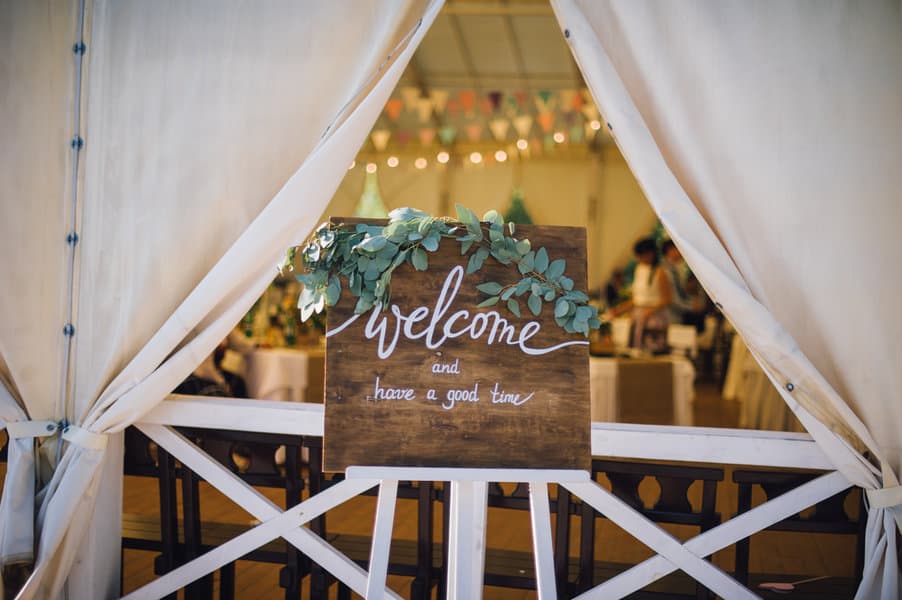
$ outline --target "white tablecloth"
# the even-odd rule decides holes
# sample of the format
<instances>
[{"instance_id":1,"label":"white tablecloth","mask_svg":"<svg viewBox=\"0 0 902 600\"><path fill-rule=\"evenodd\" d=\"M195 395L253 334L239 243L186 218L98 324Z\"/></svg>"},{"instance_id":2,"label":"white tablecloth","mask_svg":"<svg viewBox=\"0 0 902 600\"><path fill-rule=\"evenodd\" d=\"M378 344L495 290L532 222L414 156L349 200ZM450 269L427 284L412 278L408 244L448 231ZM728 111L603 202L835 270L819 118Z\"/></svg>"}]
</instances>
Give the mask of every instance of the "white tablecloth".
<instances>
[{"instance_id":1,"label":"white tablecloth","mask_svg":"<svg viewBox=\"0 0 902 600\"><path fill-rule=\"evenodd\" d=\"M591 415L592 421L605 422L617 422L619 415L617 368L619 360L630 360L612 358L590 357L590 381ZM680 355L659 359L671 361L673 368L673 409L675 425L693 425L692 402L694 398L694 385L695 371L691 361Z\"/></svg>"},{"instance_id":2,"label":"white tablecloth","mask_svg":"<svg viewBox=\"0 0 902 600\"><path fill-rule=\"evenodd\" d=\"M305 395L308 382L308 353L302 350L283 348L256 349L246 355L246 383L249 396L258 399L301 402L305 400Z\"/></svg>"}]
</instances>

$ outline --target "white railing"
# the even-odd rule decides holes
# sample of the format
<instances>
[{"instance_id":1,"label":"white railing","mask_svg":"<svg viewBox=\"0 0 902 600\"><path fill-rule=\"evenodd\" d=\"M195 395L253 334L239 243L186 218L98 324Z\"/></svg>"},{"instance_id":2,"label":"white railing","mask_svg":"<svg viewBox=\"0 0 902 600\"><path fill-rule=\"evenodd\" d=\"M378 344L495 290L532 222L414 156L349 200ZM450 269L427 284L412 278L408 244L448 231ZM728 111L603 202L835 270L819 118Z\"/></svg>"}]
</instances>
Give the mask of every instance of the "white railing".
<instances>
[{"instance_id":1,"label":"white railing","mask_svg":"<svg viewBox=\"0 0 902 600\"><path fill-rule=\"evenodd\" d=\"M733 544L851 486L807 434L709 428L592 423L592 456L826 470L825 474L717 526L683 543L579 471L393 468L363 467L349 469L345 480L284 511L170 427L176 426L315 436L323 435L323 405L172 395L142 419L137 427L172 455L259 520L261 524L130 594L128 598L160 598L281 536L359 594L369 598L399 596L384 586L398 480L451 481L448 587L449 598L480 598L484 563L487 482L494 481L530 482L531 516L539 598L555 598L547 483L558 483L595 508L658 554L588 591L579 598L620 598L636 591L679 568L725 599L758 597L704 557ZM371 547L370 572L363 570L327 542L302 525L351 498L378 485L380 489Z\"/></svg>"}]
</instances>

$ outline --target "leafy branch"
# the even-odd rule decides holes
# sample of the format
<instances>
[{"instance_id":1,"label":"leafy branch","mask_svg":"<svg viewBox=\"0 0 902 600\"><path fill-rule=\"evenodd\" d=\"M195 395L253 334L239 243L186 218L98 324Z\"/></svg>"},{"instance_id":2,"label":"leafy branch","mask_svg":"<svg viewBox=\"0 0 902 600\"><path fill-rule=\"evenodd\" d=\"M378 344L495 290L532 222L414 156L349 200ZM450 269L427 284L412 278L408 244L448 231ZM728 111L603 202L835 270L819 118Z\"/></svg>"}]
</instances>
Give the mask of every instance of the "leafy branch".
<instances>
[{"instance_id":1,"label":"leafy branch","mask_svg":"<svg viewBox=\"0 0 902 600\"><path fill-rule=\"evenodd\" d=\"M310 237L303 249L290 248L284 265L291 265L300 250L303 272L295 276L305 286L298 303L302 321L337 303L344 287L358 299L354 312L360 315L378 305L380 310L390 302L390 285L392 272L406 262L420 272L429 268L429 253L437 252L442 238L451 238L459 242L462 257L469 253L466 274L476 273L490 256L502 264L515 266L523 277L516 283L505 285L490 281L475 286L487 297L477 306L486 307L504 302L511 313L521 318L521 301L524 297L528 309L534 316L540 316L544 303L552 303L556 323L568 332L588 335L589 329L600 327L597 308L588 304L589 298L584 292L574 289L574 281L564 275L567 262L563 259L551 260L544 246L534 251L529 240L514 238L515 224L507 222L493 209L480 220L470 209L457 205L457 221L447 218L435 218L417 209L403 208L392 211L386 226L323 223Z\"/></svg>"}]
</instances>

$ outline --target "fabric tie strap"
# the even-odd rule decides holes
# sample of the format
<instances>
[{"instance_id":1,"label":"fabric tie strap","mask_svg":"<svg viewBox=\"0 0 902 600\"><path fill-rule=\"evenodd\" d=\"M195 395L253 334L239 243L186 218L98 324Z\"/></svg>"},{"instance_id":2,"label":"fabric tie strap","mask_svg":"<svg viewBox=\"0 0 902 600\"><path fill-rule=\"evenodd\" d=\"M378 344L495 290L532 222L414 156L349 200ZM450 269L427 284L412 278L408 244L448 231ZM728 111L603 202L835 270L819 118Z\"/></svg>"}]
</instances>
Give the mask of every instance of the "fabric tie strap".
<instances>
[{"instance_id":1,"label":"fabric tie strap","mask_svg":"<svg viewBox=\"0 0 902 600\"><path fill-rule=\"evenodd\" d=\"M108 435L95 433L71 424L63 428L63 439L68 442L82 448L97 450L103 450L107 447Z\"/></svg>"},{"instance_id":2,"label":"fabric tie strap","mask_svg":"<svg viewBox=\"0 0 902 600\"><path fill-rule=\"evenodd\" d=\"M58 431L59 425L57 422L49 420L28 421L9 422L5 424L9 437L13 439L44 437L52 435Z\"/></svg>"},{"instance_id":3,"label":"fabric tie strap","mask_svg":"<svg viewBox=\"0 0 902 600\"><path fill-rule=\"evenodd\" d=\"M902 505L902 486L898 485L892 487L870 490L866 490L866 493L870 507L873 509L888 509Z\"/></svg>"}]
</instances>

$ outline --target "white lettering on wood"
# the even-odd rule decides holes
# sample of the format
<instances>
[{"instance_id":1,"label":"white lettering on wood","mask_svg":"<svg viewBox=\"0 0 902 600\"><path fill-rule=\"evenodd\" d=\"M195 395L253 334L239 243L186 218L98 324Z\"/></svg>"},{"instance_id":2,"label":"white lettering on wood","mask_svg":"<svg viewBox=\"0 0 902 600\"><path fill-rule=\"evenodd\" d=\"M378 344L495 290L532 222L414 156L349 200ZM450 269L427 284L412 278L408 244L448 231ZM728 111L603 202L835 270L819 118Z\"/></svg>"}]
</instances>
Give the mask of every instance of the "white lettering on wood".
<instances>
[{"instance_id":1,"label":"white lettering on wood","mask_svg":"<svg viewBox=\"0 0 902 600\"><path fill-rule=\"evenodd\" d=\"M378 337L377 354L380 359L385 359L392 355L402 334L409 340L423 339L426 347L433 350L443 345L445 341L467 335L475 341L485 337L486 345L501 343L518 347L525 354L534 356L547 354L571 345L588 345L589 341L579 340L567 341L550 347L538 348L531 347L528 343L542 328L538 321L529 321L518 332L516 327L496 311L481 312L471 316L468 310L458 310L445 318L459 290L464 274L463 266L457 265L449 272L433 308L418 307L405 316L397 305L392 304L388 312L395 317L393 327L389 325L389 318L375 306L371 312L364 330L365 337L370 340ZM361 316L354 315L343 323L327 332L327 338L338 334ZM422 330L415 330L415 326L424 322L428 318L428 322Z\"/></svg>"}]
</instances>

